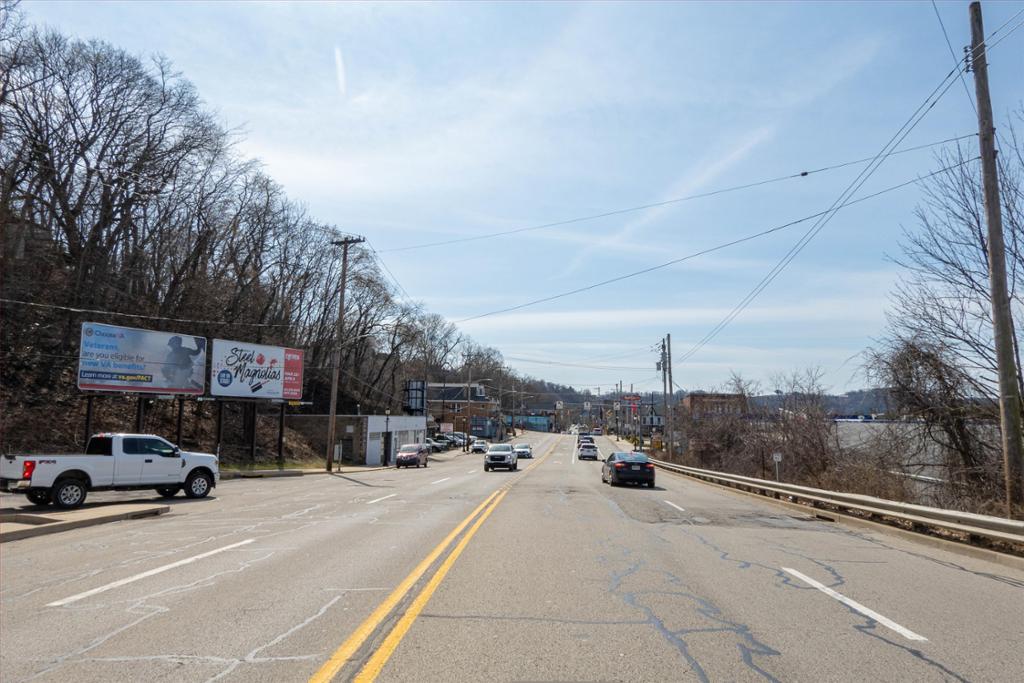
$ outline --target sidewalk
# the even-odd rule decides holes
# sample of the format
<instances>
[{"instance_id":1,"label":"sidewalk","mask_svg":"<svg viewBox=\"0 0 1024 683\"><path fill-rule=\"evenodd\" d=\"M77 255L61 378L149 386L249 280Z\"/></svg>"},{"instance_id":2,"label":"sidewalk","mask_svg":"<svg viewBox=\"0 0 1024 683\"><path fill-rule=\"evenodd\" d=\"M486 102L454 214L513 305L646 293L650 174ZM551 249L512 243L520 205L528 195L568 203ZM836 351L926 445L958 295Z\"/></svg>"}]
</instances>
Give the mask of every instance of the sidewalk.
<instances>
[{"instance_id":1,"label":"sidewalk","mask_svg":"<svg viewBox=\"0 0 1024 683\"><path fill-rule=\"evenodd\" d=\"M234 479L247 478L290 477L323 474L329 474L324 467L319 468L285 469L221 470L220 477L221 481ZM354 474L381 470L390 468L375 466L350 466L338 467L333 468L333 474Z\"/></svg>"}]
</instances>

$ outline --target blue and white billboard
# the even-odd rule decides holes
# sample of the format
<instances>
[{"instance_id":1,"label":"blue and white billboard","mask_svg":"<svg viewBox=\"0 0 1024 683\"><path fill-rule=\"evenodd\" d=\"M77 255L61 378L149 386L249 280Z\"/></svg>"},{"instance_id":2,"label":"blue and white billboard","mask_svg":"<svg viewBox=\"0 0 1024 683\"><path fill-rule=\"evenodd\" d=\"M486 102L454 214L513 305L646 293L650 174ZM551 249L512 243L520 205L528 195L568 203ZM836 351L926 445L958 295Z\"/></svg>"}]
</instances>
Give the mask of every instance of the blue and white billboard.
<instances>
[{"instance_id":1,"label":"blue and white billboard","mask_svg":"<svg viewBox=\"0 0 1024 683\"><path fill-rule=\"evenodd\" d=\"M88 322L82 324L77 385L81 389L166 394L203 394L205 390L206 338L177 333L161 332Z\"/></svg>"}]
</instances>

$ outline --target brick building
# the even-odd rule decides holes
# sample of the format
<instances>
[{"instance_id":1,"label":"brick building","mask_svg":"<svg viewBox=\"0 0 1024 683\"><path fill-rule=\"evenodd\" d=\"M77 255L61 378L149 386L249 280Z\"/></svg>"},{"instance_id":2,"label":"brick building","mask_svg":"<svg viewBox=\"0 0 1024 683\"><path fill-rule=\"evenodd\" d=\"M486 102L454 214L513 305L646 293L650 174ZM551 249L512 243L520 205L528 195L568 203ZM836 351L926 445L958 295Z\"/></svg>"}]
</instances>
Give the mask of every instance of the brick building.
<instances>
[{"instance_id":1,"label":"brick building","mask_svg":"<svg viewBox=\"0 0 1024 683\"><path fill-rule=\"evenodd\" d=\"M475 383L470 384L428 383L427 388L427 409L434 422L442 429L444 424L452 424L452 430L488 439L503 439L505 429L502 423L500 406L497 400L486 395L483 385Z\"/></svg>"}]
</instances>

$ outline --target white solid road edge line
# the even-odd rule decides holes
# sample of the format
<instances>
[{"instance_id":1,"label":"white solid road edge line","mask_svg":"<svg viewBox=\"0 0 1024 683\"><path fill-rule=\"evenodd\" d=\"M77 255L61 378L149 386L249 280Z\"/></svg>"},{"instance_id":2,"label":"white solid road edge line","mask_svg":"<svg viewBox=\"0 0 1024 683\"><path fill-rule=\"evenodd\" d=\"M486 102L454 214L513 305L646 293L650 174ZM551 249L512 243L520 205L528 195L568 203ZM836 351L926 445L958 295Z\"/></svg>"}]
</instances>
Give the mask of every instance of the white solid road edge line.
<instances>
[{"instance_id":1,"label":"white solid road edge line","mask_svg":"<svg viewBox=\"0 0 1024 683\"><path fill-rule=\"evenodd\" d=\"M910 640L919 641L927 641L928 639L906 628L830 588L792 568L782 567L782 569L822 592L905 637Z\"/></svg>"},{"instance_id":2,"label":"white solid road edge line","mask_svg":"<svg viewBox=\"0 0 1024 683\"><path fill-rule=\"evenodd\" d=\"M433 482L431 482L432 485L435 484L441 483L450 479L452 477L446 477L444 478L443 478Z\"/></svg>"},{"instance_id":3,"label":"white solid road edge line","mask_svg":"<svg viewBox=\"0 0 1024 683\"><path fill-rule=\"evenodd\" d=\"M668 505L682 512L685 512L685 509L667 500L662 501Z\"/></svg>"},{"instance_id":4,"label":"white solid road edge line","mask_svg":"<svg viewBox=\"0 0 1024 683\"><path fill-rule=\"evenodd\" d=\"M46 607L57 607L66 605L151 576L182 566L189 564L222 552L246 545L255 541L255 539L246 539L246 540L216 549L197 555L110 583L54 602L48 603Z\"/></svg>"},{"instance_id":5,"label":"white solid road edge line","mask_svg":"<svg viewBox=\"0 0 1024 683\"><path fill-rule=\"evenodd\" d=\"M393 493L367 502L367 504L372 504L388 499L397 495L397 493Z\"/></svg>"}]
</instances>

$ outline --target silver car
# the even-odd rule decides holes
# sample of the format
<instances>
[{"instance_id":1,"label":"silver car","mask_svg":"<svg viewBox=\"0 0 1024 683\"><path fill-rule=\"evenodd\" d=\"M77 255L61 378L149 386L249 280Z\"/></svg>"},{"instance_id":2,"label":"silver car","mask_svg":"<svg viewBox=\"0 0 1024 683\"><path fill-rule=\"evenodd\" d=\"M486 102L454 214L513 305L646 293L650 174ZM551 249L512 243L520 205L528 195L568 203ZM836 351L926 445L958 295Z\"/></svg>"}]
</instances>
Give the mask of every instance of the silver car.
<instances>
[{"instance_id":1,"label":"silver car","mask_svg":"<svg viewBox=\"0 0 1024 683\"><path fill-rule=\"evenodd\" d=\"M512 471L517 470L517 465L518 457L511 444L491 444L485 456L484 467L485 471L489 471L496 468L503 468Z\"/></svg>"}]
</instances>

